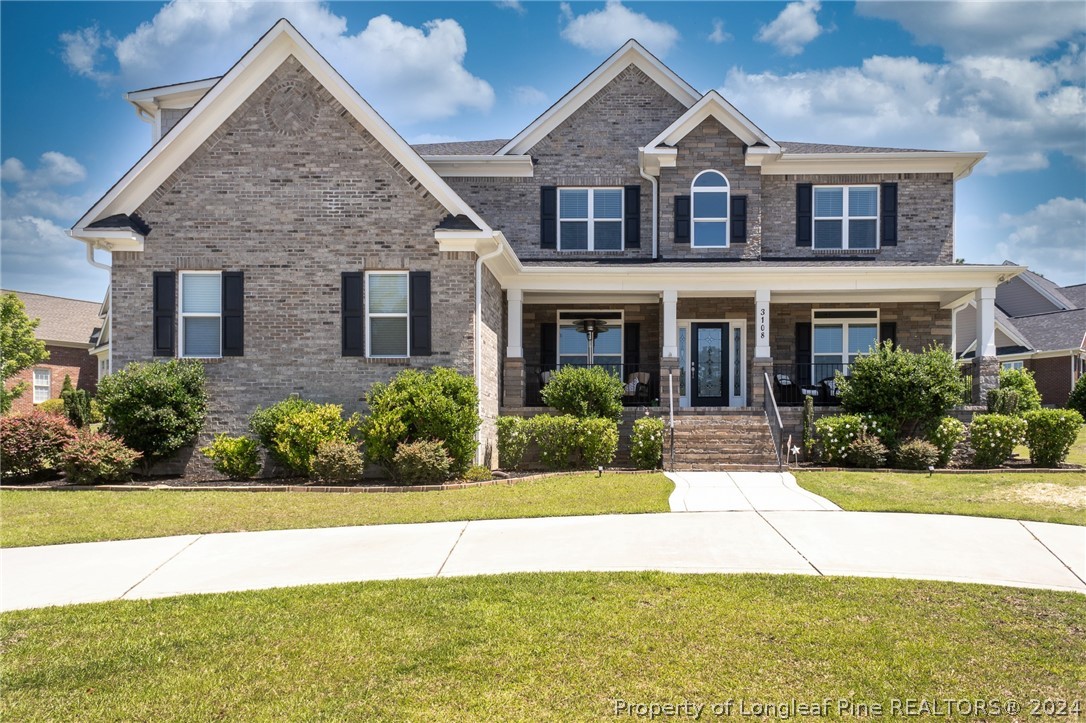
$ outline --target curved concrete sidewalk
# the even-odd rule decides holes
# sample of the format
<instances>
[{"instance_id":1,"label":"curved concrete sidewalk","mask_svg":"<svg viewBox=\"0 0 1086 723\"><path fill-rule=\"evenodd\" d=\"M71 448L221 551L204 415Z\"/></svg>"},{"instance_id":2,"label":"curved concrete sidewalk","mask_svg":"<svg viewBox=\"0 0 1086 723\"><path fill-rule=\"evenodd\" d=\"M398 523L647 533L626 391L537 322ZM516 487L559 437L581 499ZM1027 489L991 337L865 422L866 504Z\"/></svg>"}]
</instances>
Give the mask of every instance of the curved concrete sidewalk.
<instances>
[{"instance_id":1,"label":"curved concrete sidewalk","mask_svg":"<svg viewBox=\"0 0 1086 723\"><path fill-rule=\"evenodd\" d=\"M707 573L755 572L888 577L960 581L1086 592L1086 527L996 519L935 515L817 511L767 512L750 511L624 515L499 520L216 534L8 549L0 550L0 609L7 610L122 599L133 599L353 581L456 576L512 572L652 570Z\"/></svg>"},{"instance_id":2,"label":"curved concrete sidewalk","mask_svg":"<svg viewBox=\"0 0 1086 723\"><path fill-rule=\"evenodd\" d=\"M707 472L665 472L666 476L676 485L669 498L671 512L738 511L840 511L840 507L834 503L801 487L792 473L724 471Z\"/></svg>"}]
</instances>

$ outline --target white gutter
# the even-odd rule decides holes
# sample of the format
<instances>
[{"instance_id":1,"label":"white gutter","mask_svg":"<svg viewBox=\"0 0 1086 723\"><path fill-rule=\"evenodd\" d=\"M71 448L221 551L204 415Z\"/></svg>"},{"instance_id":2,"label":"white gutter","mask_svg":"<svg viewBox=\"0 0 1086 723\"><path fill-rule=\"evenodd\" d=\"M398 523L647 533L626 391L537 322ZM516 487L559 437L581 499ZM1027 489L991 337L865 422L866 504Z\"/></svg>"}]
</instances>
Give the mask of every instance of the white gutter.
<instances>
[{"instance_id":1,"label":"white gutter","mask_svg":"<svg viewBox=\"0 0 1086 723\"><path fill-rule=\"evenodd\" d=\"M656 178L646 173L642 165L639 164L639 173L642 178L646 179L650 182L652 189L652 257L655 261L658 257L658 184Z\"/></svg>"},{"instance_id":2,"label":"white gutter","mask_svg":"<svg viewBox=\"0 0 1086 723\"><path fill-rule=\"evenodd\" d=\"M482 351L482 271L484 262L500 254L503 250L503 245L500 238L494 237L497 245L493 251L478 256L476 264L475 295L475 331L474 377L478 396L477 411L481 420L483 416L483 405L481 377L482 373L481 355ZM476 464L482 464L482 430L481 425L476 434L477 443L475 457Z\"/></svg>"}]
</instances>

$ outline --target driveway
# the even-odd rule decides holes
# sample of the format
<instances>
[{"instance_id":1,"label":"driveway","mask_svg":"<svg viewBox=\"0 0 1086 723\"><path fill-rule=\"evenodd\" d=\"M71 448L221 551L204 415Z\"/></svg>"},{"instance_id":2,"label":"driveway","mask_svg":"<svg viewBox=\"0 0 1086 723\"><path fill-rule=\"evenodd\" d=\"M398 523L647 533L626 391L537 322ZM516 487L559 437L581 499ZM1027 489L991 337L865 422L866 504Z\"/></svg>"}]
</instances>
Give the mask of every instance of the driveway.
<instances>
[{"instance_id":1,"label":"driveway","mask_svg":"<svg viewBox=\"0 0 1086 723\"><path fill-rule=\"evenodd\" d=\"M791 473L719 471L715 472L669 472L665 474L676 486L669 498L670 510L675 512L735 511L839 511L841 508L827 499L801 488Z\"/></svg>"}]
</instances>

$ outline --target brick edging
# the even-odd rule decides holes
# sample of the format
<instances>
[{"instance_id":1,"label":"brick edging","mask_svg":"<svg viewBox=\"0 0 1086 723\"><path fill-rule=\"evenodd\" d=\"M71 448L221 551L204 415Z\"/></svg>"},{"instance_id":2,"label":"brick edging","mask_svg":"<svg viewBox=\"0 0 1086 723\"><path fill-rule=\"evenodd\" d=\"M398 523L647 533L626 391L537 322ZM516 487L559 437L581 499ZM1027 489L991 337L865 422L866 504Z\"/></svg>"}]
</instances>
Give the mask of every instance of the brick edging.
<instances>
[{"instance_id":1,"label":"brick edging","mask_svg":"<svg viewBox=\"0 0 1086 723\"><path fill-rule=\"evenodd\" d=\"M962 468L954 469L942 468L931 471L925 470L913 470L890 468L853 468L831 467L790 467L791 472L877 472L884 473L889 472L907 474L937 475L944 474L995 474L1010 473L1014 474L1035 473L1079 473L1086 472L1086 468L996 468L982 469Z\"/></svg>"}]
</instances>

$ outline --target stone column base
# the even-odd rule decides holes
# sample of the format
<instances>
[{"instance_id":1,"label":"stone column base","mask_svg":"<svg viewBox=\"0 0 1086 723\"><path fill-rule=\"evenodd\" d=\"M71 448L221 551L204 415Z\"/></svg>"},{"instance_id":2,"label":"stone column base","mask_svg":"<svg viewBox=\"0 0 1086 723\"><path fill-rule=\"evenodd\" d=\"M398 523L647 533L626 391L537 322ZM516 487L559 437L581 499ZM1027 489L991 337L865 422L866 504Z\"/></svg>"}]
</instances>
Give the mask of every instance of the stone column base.
<instances>
[{"instance_id":1,"label":"stone column base","mask_svg":"<svg viewBox=\"0 0 1086 723\"><path fill-rule=\"evenodd\" d=\"M751 395L750 406L760 408L764 406L765 400L765 390L764 375L768 373L772 379L773 369L773 359L770 357L755 357L752 361L750 372L751 386Z\"/></svg>"},{"instance_id":2,"label":"stone column base","mask_svg":"<svg viewBox=\"0 0 1086 723\"><path fill-rule=\"evenodd\" d=\"M997 357L980 357L973 360L973 390L972 395L974 404L983 405L987 404L987 396L989 391L998 388L999 380L1000 363Z\"/></svg>"},{"instance_id":3,"label":"stone column base","mask_svg":"<svg viewBox=\"0 0 1086 723\"><path fill-rule=\"evenodd\" d=\"M505 360L503 370L503 383L502 406L507 407L523 407L525 403L525 371L523 358L512 357Z\"/></svg>"}]
</instances>

